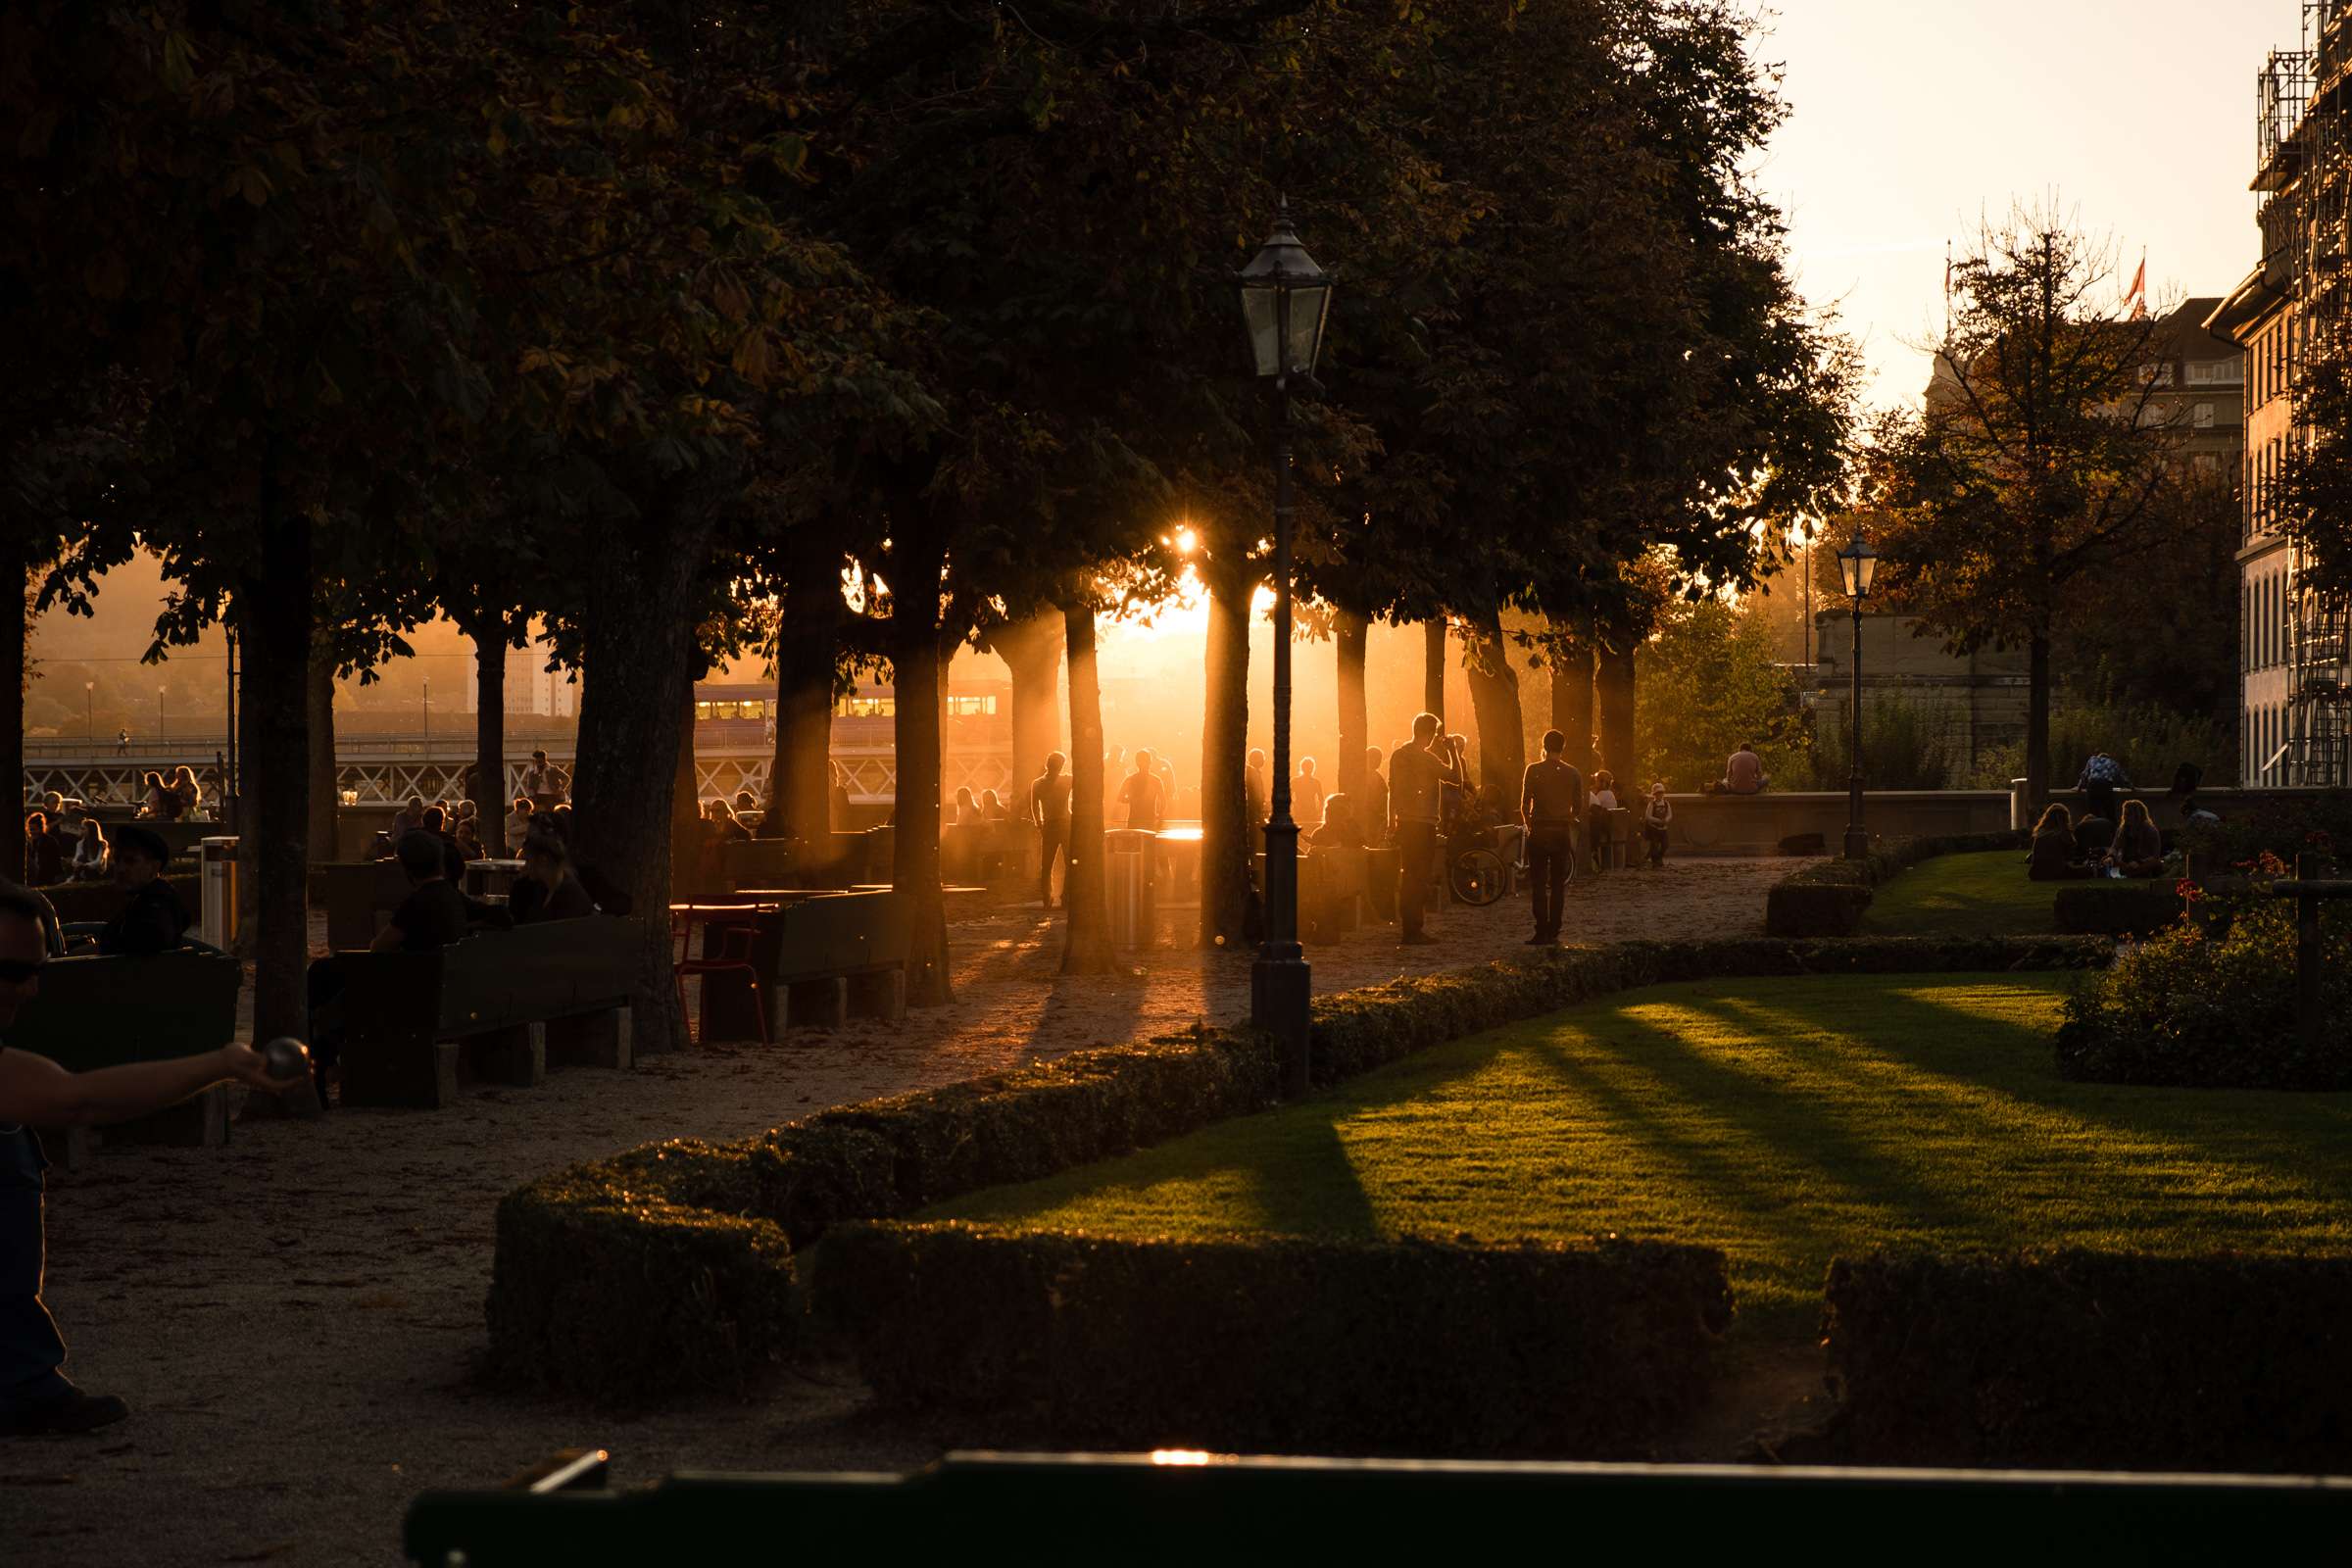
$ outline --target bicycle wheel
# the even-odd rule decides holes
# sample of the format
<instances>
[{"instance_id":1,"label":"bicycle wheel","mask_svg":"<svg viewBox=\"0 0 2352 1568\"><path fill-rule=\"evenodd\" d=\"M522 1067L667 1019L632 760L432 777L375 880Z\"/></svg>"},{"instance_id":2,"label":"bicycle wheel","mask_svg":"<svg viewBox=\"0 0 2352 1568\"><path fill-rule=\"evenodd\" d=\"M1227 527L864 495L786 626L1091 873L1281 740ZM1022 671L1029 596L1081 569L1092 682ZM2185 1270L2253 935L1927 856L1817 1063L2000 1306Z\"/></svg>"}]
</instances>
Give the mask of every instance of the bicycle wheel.
<instances>
[{"instance_id":1,"label":"bicycle wheel","mask_svg":"<svg viewBox=\"0 0 2352 1568\"><path fill-rule=\"evenodd\" d=\"M1454 858L1449 867L1449 881L1452 897L1458 902L1475 906L1488 906L1502 897L1504 886L1503 867L1499 857L1490 850L1477 849L1465 852Z\"/></svg>"}]
</instances>

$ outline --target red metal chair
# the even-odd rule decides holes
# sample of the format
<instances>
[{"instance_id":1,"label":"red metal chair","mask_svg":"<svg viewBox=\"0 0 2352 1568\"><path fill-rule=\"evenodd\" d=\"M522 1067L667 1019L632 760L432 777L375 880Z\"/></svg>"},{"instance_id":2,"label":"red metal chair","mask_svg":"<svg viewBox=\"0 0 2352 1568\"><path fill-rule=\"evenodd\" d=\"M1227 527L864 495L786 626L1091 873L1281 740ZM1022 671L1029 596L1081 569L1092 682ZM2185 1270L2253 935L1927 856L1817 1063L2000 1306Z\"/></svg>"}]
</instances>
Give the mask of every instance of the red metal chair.
<instances>
[{"instance_id":1,"label":"red metal chair","mask_svg":"<svg viewBox=\"0 0 2352 1568\"><path fill-rule=\"evenodd\" d=\"M751 945L758 933L754 920L709 922L720 937L718 956L695 956L692 951L696 921L689 910L672 910L671 925L673 952L673 979L682 1018L687 1016L690 1044L693 1040L692 1022L687 1012L685 983L688 977L739 971L745 975L751 991L762 1045L772 1044L759 970L750 956Z\"/></svg>"}]
</instances>

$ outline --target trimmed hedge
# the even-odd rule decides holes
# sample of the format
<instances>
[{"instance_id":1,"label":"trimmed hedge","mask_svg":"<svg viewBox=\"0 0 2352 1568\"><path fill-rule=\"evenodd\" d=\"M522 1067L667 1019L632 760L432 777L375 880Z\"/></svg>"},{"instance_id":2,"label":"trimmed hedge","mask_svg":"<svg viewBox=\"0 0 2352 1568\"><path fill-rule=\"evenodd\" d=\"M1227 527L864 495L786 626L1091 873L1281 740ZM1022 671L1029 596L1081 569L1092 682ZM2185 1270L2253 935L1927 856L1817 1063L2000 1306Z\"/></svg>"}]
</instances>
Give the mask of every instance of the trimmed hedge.
<instances>
[{"instance_id":1,"label":"trimmed hedge","mask_svg":"<svg viewBox=\"0 0 2352 1568\"><path fill-rule=\"evenodd\" d=\"M494 1275L487 1302L491 1376L505 1384L560 1389L610 1404L647 1404L683 1387L746 1393L755 1375L798 1343L805 1315L796 1286L790 1243L778 1226L751 1214L750 1163L742 1150L683 1141L641 1148L605 1162L571 1168L509 1194L497 1208Z\"/></svg>"},{"instance_id":2,"label":"trimmed hedge","mask_svg":"<svg viewBox=\"0 0 2352 1568\"><path fill-rule=\"evenodd\" d=\"M1915 864L1939 856L2024 848L2027 835L2012 831L1991 833L1920 837L1881 845L1862 860L1835 858L1804 867L1773 886L1767 894L1766 934L1789 940L1854 936L1873 898L1875 887Z\"/></svg>"},{"instance_id":3,"label":"trimmed hedge","mask_svg":"<svg viewBox=\"0 0 2352 1568\"><path fill-rule=\"evenodd\" d=\"M2180 919L2184 908L2172 877L2154 881L2124 881L2097 879L2058 884L2053 906L2056 929L2071 934L2145 937L2162 930Z\"/></svg>"},{"instance_id":4,"label":"trimmed hedge","mask_svg":"<svg viewBox=\"0 0 2352 1568\"><path fill-rule=\"evenodd\" d=\"M1832 1264L1825 1329L1848 1458L1868 1463L2338 1472L2352 1466L2352 1258L2154 1257L2069 1252L1969 1258L1879 1255Z\"/></svg>"},{"instance_id":5,"label":"trimmed hedge","mask_svg":"<svg viewBox=\"0 0 2352 1568\"><path fill-rule=\"evenodd\" d=\"M736 1272L762 1261L790 1279L792 1250L806 1249L844 1222L897 1218L978 1188L1027 1181L1126 1153L1280 1102L1281 1060L1271 1039L1238 1030L1198 1029L1186 1035L1068 1054L1054 1061L944 1088L841 1107L731 1146L659 1145L541 1180L501 1202L490 1310L492 1367L524 1382L618 1400L698 1387L739 1390L750 1359L791 1348L793 1329ZM1317 999L1311 1044L1317 1083L1336 1083L1433 1045L1642 985L1722 976L2081 968L2107 961L2113 949L2096 939L1871 939L1826 942L1641 942L1557 951ZM680 1263L689 1249L691 1276L725 1348L688 1366L670 1342L668 1307L626 1292L606 1300L612 1280L654 1282ZM726 1224L707 1234L692 1227L696 1208ZM644 1249L626 1219L645 1218ZM608 1328L578 1321L592 1310Z\"/></svg>"},{"instance_id":6,"label":"trimmed hedge","mask_svg":"<svg viewBox=\"0 0 2352 1568\"><path fill-rule=\"evenodd\" d=\"M1420 1242L1361 1246L1280 1238L1134 1242L957 1225L854 1225L830 1237L816 1254L813 1296L820 1313L855 1342L862 1374L884 1403L901 1409L985 1412L991 1434L1125 1446L1347 1453L1642 1455L1705 1398L1715 1381L1715 1348L1732 1316L1723 1253L1713 1249L1617 1241L1587 1246L1468 1247Z\"/></svg>"}]
</instances>

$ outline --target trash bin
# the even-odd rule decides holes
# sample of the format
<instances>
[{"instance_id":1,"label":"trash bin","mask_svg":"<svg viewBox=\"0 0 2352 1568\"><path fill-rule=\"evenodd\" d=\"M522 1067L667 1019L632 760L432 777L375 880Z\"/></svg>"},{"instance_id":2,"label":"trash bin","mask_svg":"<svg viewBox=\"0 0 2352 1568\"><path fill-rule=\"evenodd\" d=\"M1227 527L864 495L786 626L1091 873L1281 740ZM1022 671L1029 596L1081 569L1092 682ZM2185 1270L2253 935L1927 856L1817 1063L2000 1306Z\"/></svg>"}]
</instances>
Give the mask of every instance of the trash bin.
<instances>
[{"instance_id":1,"label":"trash bin","mask_svg":"<svg viewBox=\"0 0 2352 1568\"><path fill-rule=\"evenodd\" d=\"M237 859L239 841L236 837L208 837L200 840L201 941L225 952L233 947L238 933Z\"/></svg>"},{"instance_id":2,"label":"trash bin","mask_svg":"<svg viewBox=\"0 0 2352 1568\"><path fill-rule=\"evenodd\" d=\"M1154 924L1152 872L1157 835L1148 830L1122 829L1104 831L1106 902L1111 940L1115 946L1133 948L1150 944Z\"/></svg>"}]
</instances>

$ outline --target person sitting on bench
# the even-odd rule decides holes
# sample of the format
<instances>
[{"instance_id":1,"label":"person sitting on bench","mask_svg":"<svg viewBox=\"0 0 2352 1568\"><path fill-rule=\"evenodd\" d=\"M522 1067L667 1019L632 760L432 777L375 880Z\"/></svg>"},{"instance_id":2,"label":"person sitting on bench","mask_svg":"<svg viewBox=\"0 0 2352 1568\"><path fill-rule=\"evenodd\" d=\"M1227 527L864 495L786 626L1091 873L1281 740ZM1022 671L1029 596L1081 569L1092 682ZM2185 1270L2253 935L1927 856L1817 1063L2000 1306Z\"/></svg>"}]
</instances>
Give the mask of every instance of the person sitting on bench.
<instances>
[{"instance_id":1,"label":"person sitting on bench","mask_svg":"<svg viewBox=\"0 0 2352 1568\"><path fill-rule=\"evenodd\" d=\"M169 845L152 830L132 824L119 828L113 840L111 861L114 882L130 896L123 909L102 927L97 940L98 952L105 956L149 956L180 948L192 918L178 895L162 873L170 858Z\"/></svg>"},{"instance_id":2,"label":"person sitting on bench","mask_svg":"<svg viewBox=\"0 0 2352 1568\"><path fill-rule=\"evenodd\" d=\"M515 925L583 917L597 913L596 904L568 865L568 853L562 841L549 833L529 835L522 847L523 866L510 893L509 911Z\"/></svg>"},{"instance_id":3,"label":"person sitting on bench","mask_svg":"<svg viewBox=\"0 0 2352 1568\"><path fill-rule=\"evenodd\" d=\"M427 953L452 945L467 936L469 902L446 874L445 842L438 834L418 827L403 834L397 844L397 858L413 889L368 946L368 953ZM349 981L334 955L313 961L306 976L314 1076L320 1107L329 1105L328 1073L338 1062L345 1031L340 1003Z\"/></svg>"}]
</instances>

